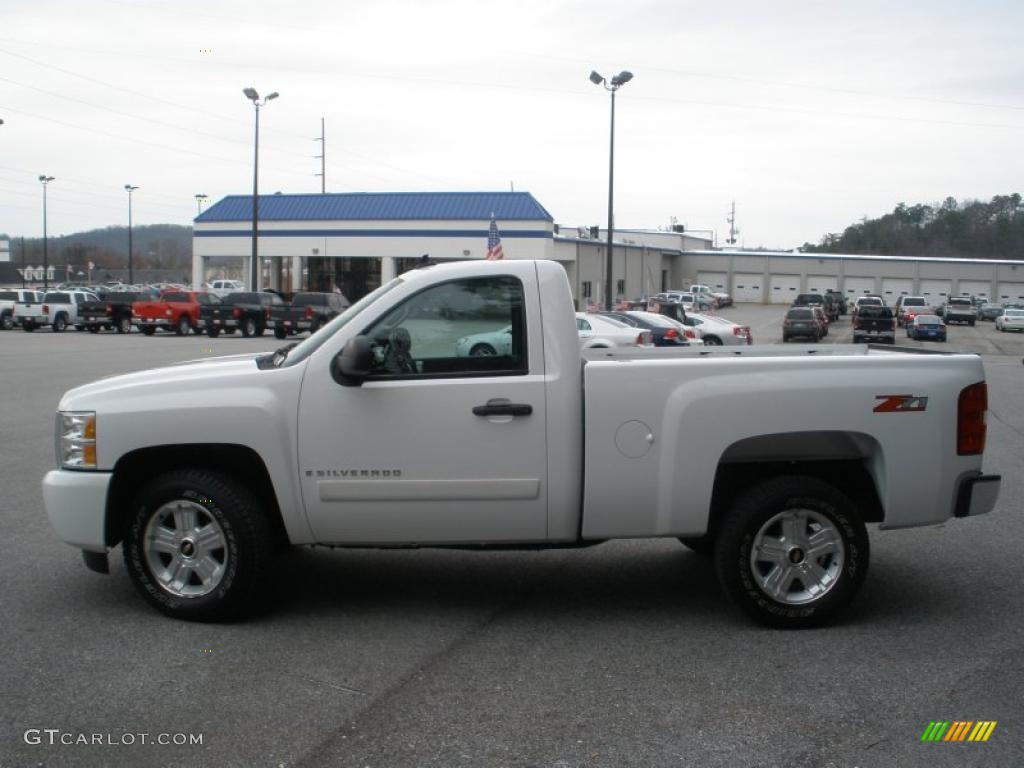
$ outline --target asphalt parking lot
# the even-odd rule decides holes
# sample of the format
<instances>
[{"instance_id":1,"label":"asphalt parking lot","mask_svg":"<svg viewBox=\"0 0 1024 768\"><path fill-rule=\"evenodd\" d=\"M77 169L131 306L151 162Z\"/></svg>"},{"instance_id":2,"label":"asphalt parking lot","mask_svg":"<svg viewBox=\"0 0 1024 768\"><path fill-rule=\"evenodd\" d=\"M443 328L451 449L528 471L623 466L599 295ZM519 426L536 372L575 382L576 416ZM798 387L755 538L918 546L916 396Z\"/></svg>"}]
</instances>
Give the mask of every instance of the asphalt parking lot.
<instances>
[{"instance_id":1,"label":"asphalt parking lot","mask_svg":"<svg viewBox=\"0 0 1024 768\"><path fill-rule=\"evenodd\" d=\"M1003 474L1002 495L993 514L931 528L872 533L872 567L854 610L836 627L798 632L771 631L750 623L721 597L710 564L672 540L618 541L579 551L513 552L300 550L289 553L276 573L277 609L259 620L229 625L186 624L161 617L136 596L117 553L110 577L86 571L77 552L57 539L44 515L39 481L53 464L53 413L62 391L102 376L207 356L276 348L275 338L248 339L11 331L0 334L0 488L0 577L3 583L0 766L483 766L1011 766L1024 764L1024 598L1021 562L1024 435L1024 334L998 334L989 322L972 327L951 326L948 344L911 342L898 334L898 343L982 354L989 383L990 411L986 471ZM998 721L987 743L921 743L922 732L932 720ZM721 313L751 326L757 343L780 343L783 306L740 306ZM140 734L201 735L202 743L178 746L143 743ZM843 317L823 343L849 343L849 318ZM59 742L97 734L117 745Z\"/></svg>"}]
</instances>

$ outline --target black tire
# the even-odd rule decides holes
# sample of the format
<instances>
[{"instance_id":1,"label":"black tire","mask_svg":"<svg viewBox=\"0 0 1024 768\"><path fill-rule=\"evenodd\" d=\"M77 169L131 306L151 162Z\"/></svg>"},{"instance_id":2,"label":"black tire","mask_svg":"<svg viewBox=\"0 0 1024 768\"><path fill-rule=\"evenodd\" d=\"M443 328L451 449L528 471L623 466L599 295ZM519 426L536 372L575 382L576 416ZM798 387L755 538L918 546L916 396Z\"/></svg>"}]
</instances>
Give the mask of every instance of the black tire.
<instances>
[{"instance_id":1,"label":"black tire","mask_svg":"<svg viewBox=\"0 0 1024 768\"><path fill-rule=\"evenodd\" d=\"M119 334L127 334L131 332L131 319L125 315L117 321L116 329Z\"/></svg>"},{"instance_id":2,"label":"black tire","mask_svg":"<svg viewBox=\"0 0 1024 768\"><path fill-rule=\"evenodd\" d=\"M217 338L222 330L217 327L207 327L206 333L209 338Z\"/></svg>"},{"instance_id":3,"label":"black tire","mask_svg":"<svg viewBox=\"0 0 1024 768\"><path fill-rule=\"evenodd\" d=\"M147 336L151 336L155 334L156 328L153 326L141 326L141 330L143 334Z\"/></svg>"},{"instance_id":4,"label":"black tire","mask_svg":"<svg viewBox=\"0 0 1024 768\"><path fill-rule=\"evenodd\" d=\"M240 326L241 332L243 337L248 338L256 335L257 328L255 321L251 317L247 317L241 320Z\"/></svg>"},{"instance_id":5,"label":"black tire","mask_svg":"<svg viewBox=\"0 0 1024 768\"><path fill-rule=\"evenodd\" d=\"M731 600L759 622L779 628L805 628L826 622L853 600L865 577L869 561L869 544L866 529L853 502L837 488L816 478L804 476L782 476L759 483L739 497L720 525L715 550L715 562L720 584ZM754 541L765 533L766 549L775 542L783 563L763 569L771 561L767 558L755 566L751 559ZM814 538L825 532L825 525L833 534L834 552L825 553L816 559L803 557L804 549L812 546ZM821 594L808 596L808 586L801 578L814 579L809 570L812 560L828 581ZM778 572L785 580L786 594L782 600L769 594L759 582ZM784 524L793 527L795 535L790 539L787 532L782 534ZM787 512L798 516L785 523ZM779 531L779 537L770 536L770 531ZM802 590L793 591L797 583Z\"/></svg>"},{"instance_id":6,"label":"black tire","mask_svg":"<svg viewBox=\"0 0 1024 768\"><path fill-rule=\"evenodd\" d=\"M168 616L191 621L224 621L239 618L268 601L266 583L275 548L271 525L259 500L242 485L229 476L198 469L185 469L158 476L146 485L132 503L126 522L123 548L125 565L137 589L150 605ZM165 570L177 561L187 575L179 585L163 583L157 574L162 565ZM184 511L193 514L192 527L178 528L179 521L190 525L167 507L175 502L182 502ZM177 546L177 551L164 551L152 545L155 531L165 531L169 547ZM205 563L214 571L205 583L197 566ZM185 557L185 546L190 546L192 557ZM204 550L203 539L213 541ZM159 525L161 520L173 526Z\"/></svg>"},{"instance_id":7,"label":"black tire","mask_svg":"<svg viewBox=\"0 0 1024 768\"><path fill-rule=\"evenodd\" d=\"M191 321L187 315L182 315L175 327L175 334L178 336L188 336L191 330Z\"/></svg>"},{"instance_id":8,"label":"black tire","mask_svg":"<svg viewBox=\"0 0 1024 768\"><path fill-rule=\"evenodd\" d=\"M703 339L705 345L710 346L724 346L722 341L719 337L711 335L713 336L704 336Z\"/></svg>"},{"instance_id":9,"label":"black tire","mask_svg":"<svg viewBox=\"0 0 1024 768\"><path fill-rule=\"evenodd\" d=\"M678 540L686 547L697 554L706 557L710 557L714 554L715 548L715 539L709 535L697 537L679 537Z\"/></svg>"},{"instance_id":10,"label":"black tire","mask_svg":"<svg viewBox=\"0 0 1024 768\"><path fill-rule=\"evenodd\" d=\"M287 337L287 332L284 327L274 327L274 335L276 339L282 340Z\"/></svg>"},{"instance_id":11,"label":"black tire","mask_svg":"<svg viewBox=\"0 0 1024 768\"><path fill-rule=\"evenodd\" d=\"M97 324L91 324L87 326L89 333L96 334L100 331L100 326Z\"/></svg>"},{"instance_id":12,"label":"black tire","mask_svg":"<svg viewBox=\"0 0 1024 768\"><path fill-rule=\"evenodd\" d=\"M0 317L0 329L5 330L11 330L13 327L13 321L12 312L7 311L3 313Z\"/></svg>"},{"instance_id":13,"label":"black tire","mask_svg":"<svg viewBox=\"0 0 1024 768\"><path fill-rule=\"evenodd\" d=\"M66 317L63 313L59 313L54 318L51 328L53 332L63 332L67 327L67 321Z\"/></svg>"},{"instance_id":14,"label":"black tire","mask_svg":"<svg viewBox=\"0 0 1024 768\"><path fill-rule=\"evenodd\" d=\"M469 353L471 357L488 357L497 355L494 347L486 343L478 343L471 348Z\"/></svg>"}]
</instances>

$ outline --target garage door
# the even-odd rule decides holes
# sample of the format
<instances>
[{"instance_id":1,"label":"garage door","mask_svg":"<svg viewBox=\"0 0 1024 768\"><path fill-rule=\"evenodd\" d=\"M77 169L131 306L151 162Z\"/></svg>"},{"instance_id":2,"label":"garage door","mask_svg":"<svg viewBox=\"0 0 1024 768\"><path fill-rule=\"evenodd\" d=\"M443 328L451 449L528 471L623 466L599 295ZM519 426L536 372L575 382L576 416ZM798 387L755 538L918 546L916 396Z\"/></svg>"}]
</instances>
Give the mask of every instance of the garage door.
<instances>
[{"instance_id":1,"label":"garage door","mask_svg":"<svg viewBox=\"0 0 1024 768\"><path fill-rule=\"evenodd\" d=\"M712 292L728 292L727 281L728 283L728 275L724 272L698 272L696 284L702 284L710 286Z\"/></svg>"},{"instance_id":2,"label":"garage door","mask_svg":"<svg viewBox=\"0 0 1024 768\"><path fill-rule=\"evenodd\" d=\"M800 275L770 275L770 285L769 302L775 304L791 304L792 302L799 293L800 283Z\"/></svg>"},{"instance_id":3,"label":"garage door","mask_svg":"<svg viewBox=\"0 0 1024 768\"><path fill-rule=\"evenodd\" d=\"M855 276L846 276L843 283L846 296L852 299L861 296L875 293L875 278L871 277Z\"/></svg>"},{"instance_id":4,"label":"garage door","mask_svg":"<svg viewBox=\"0 0 1024 768\"><path fill-rule=\"evenodd\" d=\"M735 273L733 277L733 288L731 292L734 302L753 302L760 303L764 301L763 292L763 275L750 273Z\"/></svg>"},{"instance_id":5,"label":"garage door","mask_svg":"<svg viewBox=\"0 0 1024 768\"><path fill-rule=\"evenodd\" d=\"M998 286L998 301L1002 302L1006 301L1013 302L1024 302L1024 283L1015 282L1013 283L1000 283Z\"/></svg>"},{"instance_id":6,"label":"garage door","mask_svg":"<svg viewBox=\"0 0 1024 768\"><path fill-rule=\"evenodd\" d=\"M929 300L933 307L945 302L951 290L951 280L921 279L921 295Z\"/></svg>"},{"instance_id":7,"label":"garage door","mask_svg":"<svg viewBox=\"0 0 1024 768\"><path fill-rule=\"evenodd\" d=\"M817 293L822 294L829 290L836 290L837 286L837 276L813 275L808 275L807 282L807 291L810 293Z\"/></svg>"},{"instance_id":8,"label":"garage door","mask_svg":"<svg viewBox=\"0 0 1024 768\"><path fill-rule=\"evenodd\" d=\"M913 278L882 278L882 295L887 305L893 306L900 295L913 295Z\"/></svg>"},{"instance_id":9,"label":"garage door","mask_svg":"<svg viewBox=\"0 0 1024 768\"><path fill-rule=\"evenodd\" d=\"M988 298L991 290L991 281L966 280L959 280L959 295L967 295Z\"/></svg>"}]
</instances>

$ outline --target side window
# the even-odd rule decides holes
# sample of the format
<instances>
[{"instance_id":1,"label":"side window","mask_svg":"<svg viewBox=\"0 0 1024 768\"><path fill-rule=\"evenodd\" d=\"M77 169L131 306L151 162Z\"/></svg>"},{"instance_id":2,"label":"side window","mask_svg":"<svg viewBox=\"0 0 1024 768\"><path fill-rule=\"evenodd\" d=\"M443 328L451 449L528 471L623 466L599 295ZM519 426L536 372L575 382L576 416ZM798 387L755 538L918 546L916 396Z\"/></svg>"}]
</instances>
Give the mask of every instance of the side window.
<instances>
[{"instance_id":1,"label":"side window","mask_svg":"<svg viewBox=\"0 0 1024 768\"><path fill-rule=\"evenodd\" d=\"M493 276L452 281L431 287L407 299L364 332L373 342L376 359L375 373L384 377L503 375L520 375L528 372L523 286L518 279L508 276Z\"/></svg>"},{"instance_id":2,"label":"side window","mask_svg":"<svg viewBox=\"0 0 1024 768\"><path fill-rule=\"evenodd\" d=\"M577 318L577 327L578 331L588 331L592 330L590 323L586 320L582 318Z\"/></svg>"}]
</instances>

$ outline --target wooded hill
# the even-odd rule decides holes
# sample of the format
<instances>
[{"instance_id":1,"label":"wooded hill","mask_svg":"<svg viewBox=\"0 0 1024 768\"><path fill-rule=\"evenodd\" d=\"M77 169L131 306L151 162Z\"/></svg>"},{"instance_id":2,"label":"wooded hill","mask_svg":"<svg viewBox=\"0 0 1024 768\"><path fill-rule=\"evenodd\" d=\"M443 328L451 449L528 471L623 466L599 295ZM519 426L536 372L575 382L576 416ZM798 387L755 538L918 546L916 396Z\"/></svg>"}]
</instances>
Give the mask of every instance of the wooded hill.
<instances>
[{"instance_id":1,"label":"wooded hill","mask_svg":"<svg viewBox=\"0 0 1024 768\"><path fill-rule=\"evenodd\" d=\"M128 242L128 229L123 226L111 226L101 229L50 238L47 247L49 263L55 265L70 264L80 268L91 260L99 268L121 268L127 264ZM132 227L133 262L134 266L189 271L191 267L192 241L192 227L163 224ZM24 262L31 265L43 264L43 238L24 238ZM22 238L11 238L10 243L10 258L17 266L23 262Z\"/></svg>"},{"instance_id":2,"label":"wooded hill","mask_svg":"<svg viewBox=\"0 0 1024 768\"><path fill-rule=\"evenodd\" d=\"M826 234L818 245L806 243L801 250L806 252L1000 259L1024 259L1024 208L1020 194L994 196L989 202L970 200L958 202L952 197L937 205L908 205L901 203L891 212L876 219L867 218L846 228L842 234Z\"/></svg>"}]
</instances>

